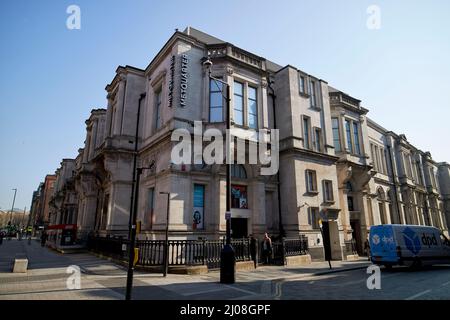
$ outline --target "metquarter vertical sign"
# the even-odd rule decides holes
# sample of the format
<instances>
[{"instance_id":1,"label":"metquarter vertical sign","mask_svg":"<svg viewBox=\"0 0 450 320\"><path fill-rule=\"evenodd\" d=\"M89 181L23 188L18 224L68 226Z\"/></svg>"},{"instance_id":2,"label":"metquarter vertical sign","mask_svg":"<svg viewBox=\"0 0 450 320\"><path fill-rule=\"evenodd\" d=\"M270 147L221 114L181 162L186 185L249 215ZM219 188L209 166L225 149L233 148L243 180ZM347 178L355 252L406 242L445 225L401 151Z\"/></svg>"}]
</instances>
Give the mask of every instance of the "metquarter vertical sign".
<instances>
[{"instance_id":1,"label":"metquarter vertical sign","mask_svg":"<svg viewBox=\"0 0 450 320\"><path fill-rule=\"evenodd\" d=\"M189 62L188 58L186 54L182 54L181 59L181 69L180 96L180 103L181 107L185 107L186 105L187 96L188 80L188 62Z\"/></svg>"},{"instance_id":2,"label":"metquarter vertical sign","mask_svg":"<svg viewBox=\"0 0 450 320\"><path fill-rule=\"evenodd\" d=\"M175 65L175 55L172 55L170 63L170 77L168 89L169 93L168 95L169 107L172 107L173 103L173 95L174 83Z\"/></svg>"}]
</instances>

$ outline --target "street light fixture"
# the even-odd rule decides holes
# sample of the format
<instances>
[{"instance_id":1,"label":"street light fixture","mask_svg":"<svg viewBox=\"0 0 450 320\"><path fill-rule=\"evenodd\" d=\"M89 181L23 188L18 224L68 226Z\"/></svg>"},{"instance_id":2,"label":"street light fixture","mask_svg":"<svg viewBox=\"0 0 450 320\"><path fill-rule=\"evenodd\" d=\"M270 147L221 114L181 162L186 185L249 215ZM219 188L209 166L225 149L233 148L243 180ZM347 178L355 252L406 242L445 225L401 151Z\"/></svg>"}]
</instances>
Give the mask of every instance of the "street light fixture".
<instances>
[{"instance_id":1,"label":"street light fixture","mask_svg":"<svg viewBox=\"0 0 450 320\"><path fill-rule=\"evenodd\" d=\"M146 94L144 93L140 95L138 103L137 116L135 135L134 145L133 162L133 178L131 194L131 198L129 224L129 256L127 278L125 300L131 300L131 294L133 281L135 253L136 231L137 210L138 200L138 193L140 177L141 173L144 168L137 168L138 143L139 133L140 114L141 104L142 100L145 98ZM149 167L152 168L154 165L154 161Z\"/></svg>"},{"instance_id":2,"label":"street light fixture","mask_svg":"<svg viewBox=\"0 0 450 320\"><path fill-rule=\"evenodd\" d=\"M10 214L10 225L12 225L12 214L14 209L15 201L17 190L17 188L15 188L11 190L14 190L14 194L12 206Z\"/></svg>"},{"instance_id":3,"label":"street light fixture","mask_svg":"<svg viewBox=\"0 0 450 320\"><path fill-rule=\"evenodd\" d=\"M231 88L228 83L220 79L214 78L211 74L211 70L213 63L209 56L203 60L203 65L208 71L209 79L213 80L216 86L221 89L218 83L220 83L226 87L226 95L221 95L226 101L226 134L230 135L229 143L226 146L226 211L225 215L226 223L226 243L221 252L220 275L220 282L226 284L231 284L235 282L235 253L231 243L231 164L230 153L231 135L230 131L231 125Z\"/></svg>"}]
</instances>

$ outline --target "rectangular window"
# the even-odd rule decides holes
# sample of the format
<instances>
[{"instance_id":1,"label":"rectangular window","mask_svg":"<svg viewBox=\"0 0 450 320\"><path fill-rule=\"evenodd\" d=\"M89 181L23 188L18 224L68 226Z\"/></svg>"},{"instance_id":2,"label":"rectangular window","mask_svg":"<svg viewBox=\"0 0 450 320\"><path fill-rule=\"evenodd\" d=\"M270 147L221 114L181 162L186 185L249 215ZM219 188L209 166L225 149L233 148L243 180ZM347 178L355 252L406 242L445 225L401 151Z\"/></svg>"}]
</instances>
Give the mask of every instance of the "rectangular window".
<instances>
[{"instance_id":1,"label":"rectangular window","mask_svg":"<svg viewBox=\"0 0 450 320\"><path fill-rule=\"evenodd\" d=\"M417 161L416 165L418 180L418 182L421 184L419 185L423 185L422 172L421 174L420 163L418 162Z\"/></svg>"},{"instance_id":2,"label":"rectangular window","mask_svg":"<svg viewBox=\"0 0 450 320\"><path fill-rule=\"evenodd\" d=\"M375 153L375 146L371 143L370 142L371 154L371 155L373 167L375 171L378 171L376 160Z\"/></svg>"},{"instance_id":3,"label":"rectangular window","mask_svg":"<svg viewBox=\"0 0 450 320\"><path fill-rule=\"evenodd\" d=\"M384 159L385 159L384 154L384 149L380 147L379 151L380 153L380 171L384 174L386 174L386 171Z\"/></svg>"},{"instance_id":4,"label":"rectangular window","mask_svg":"<svg viewBox=\"0 0 450 320\"><path fill-rule=\"evenodd\" d=\"M375 146L375 153L376 163L376 167L378 172L382 172L382 168L380 158L380 151L378 146Z\"/></svg>"},{"instance_id":5,"label":"rectangular window","mask_svg":"<svg viewBox=\"0 0 450 320\"><path fill-rule=\"evenodd\" d=\"M429 169L431 182L432 186L432 187L436 188L436 181L433 168L431 166Z\"/></svg>"},{"instance_id":6,"label":"rectangular window","mask_svg":"<svg viewBox=\"0 0 450 320\"><path fill-rule=\"evenodd\" d=\"M310 103L313 108L317 107L316 102L316 86L315 82L311 80L310 83Z\"/></svg>"},{"instance_id":7,"label":"rectangular window","mask_svg":"<svg viewBox=\"0 0 450 320\"><path fill-rule=\"evenodd\" d=\"M354 122L353 123L353 139L355 147L355 153L358 155L362 154L361 153L361 151L359 139L359 134L358 123Z\"/></svg>"},{"instance_id":8,"label":"rectangular window","mask_svg":"<svg viewBox=\"0 0 450 320\"><path fill-rule=\"evenodd\" d=\"M155 128L158 129L162 126L161 112L162 96L162 89L160 88L156 91L155 92Z\"/></svg>"},{"instance_id":9,"label":"rectangular window","mask_svg":"<svg viewBox=\"0 0 450 320\"><path fill-rule=\"evenodd\" d=\"M300 76L299 79L299 87L300 93L304 94L306 93L305 90L306 89L305 86L305 78L304 76Z\"/></svg>"},{"instance_id":10,"label":"rectangular window","mask_svg":"<svg viewBox=\"0 0 450 320\"><path fill-rule=\"evenodd\" d=\"M239 125L243 125L244 123L244 109L243 88L243 84L239 82L235 81L234 84L234 120L235 124Z\"/></svg>"},{"instance_id":11,"label":"rectangular window","mask_svg":"<svg viewBox=\"0 0 450 320\"><path fill-rule=\"evenodd\" d=\"M147 198L146 213L144 219L144 225L150 229L152 229L154 221L154 215L155 197L154 188L149 188L147 191Z\"/></svg>"},{"instance_id":12,"label":"rectangular window","mask_svg":"<svg viewBox=\"0 0 450 320\"><path fill-rule=\"evenodd\" d=\"M355 211L354 208L354 203L353 198L352 196L348 196L347 198L348 206L348 210L351 211Z\"/></svg>"},{"instance_id":13,"label":"rectangular window","mask_svg":"<svg viewBox=\"0 0 450 320\"><path fill-rule=\"evenodd\" d=\"M340 134L339 131L339 119L337 118L332 118L332 123L333 141L335 149L335 152L341 152Z\"/></svg>"},{"instance_id":14,"label":"rectangular window","mask_svg":"<svg viewBox=\"0 0 450 320\"><path fill-rule=\"evenodd\" d=\"M315 207L309 207L308 210L308 224L311 225L312 229L320 229L319 220L320 219L319 212L319 208Z\"/></svg>"},{"instance_id":15,"label":"rectangular window","mask_svg":"<svg viewBox=\"0 0 450 320\"><path fill-rule=\"evenodd\" d=\"M247 105L248 111L248 127L253 129L257 129L258 126L257 121L257 89L249 86L248 89L248 107Z\"/></svg>"},{"instance_id":16,"label":"rectangular window","mask_svg":"<svg viewBox=\"0 0 450 320\"><path fill-rule=\"evenodd\" d=\"M204 229L204 208L205 190L205 186L200 184L194 184L193 205L193 229L195 230L200 229Z\"/></svg>"},{"instance_id":17,"label":"rectangular window","mask_svg":"<svg viewBox=\"0 0 450 320\"><path fill-rule=\"evenodd\" d=\"M311 170L307 170L305 171L306 175L306 191L309 192L317 192L317 184L316 175L316 171Z\"/></svg>"},{"instance_id":18,"label":"rectangular window","mask_svg":"<svg viewBox=\"0 0 450 320\"><path fill-rule=\"evenodd\" d=\"M319 128L314 128L314 151L319 152L321 152L321 144L322 146L321 139L322 141L321 134L321 129Z\"/></svg>"},{"instance_id":19,"label":"rectangular window","mask_svg":"<svg viewBox=\"0 0 450 320\"><path fill-rule=\"evenodd\" d=\"M303 141L305 150L306 149L310 149L310 118L304 116L303 119L303 137L304 141Z\"/></svg>"},{"instance_id":20,"label":"rectangular window","mask_svg":"<svg viewBox=\"0 0 450 320\"><path fill-rule=\"evenodd\" d=\"M232 197L232 208L241 209L248 209L247 188L246 186L236 185L232 185L231 189Z\"/></svg>"},{"instance_id":21,"label":"rectangular window","mask_svg":"<svg viewBox=\"0 0 450 320\"><path fill-rule=\"evenodd\" d=\"M222 83L219 82L212 79L210 79L210 122L222 122L223 120L223 87Z\"/></svg>"},{"instance_id":22,"label":"rectangular window","mask_svg":"<svg viewBox=\"0 0 450 320\"><path fill-rule=\"evenodd\" d=\"M333 192L332 181L330 180L324 180L323 183L324 201L327 202L333 202L334 200Z\"/></svg>"},{"instance_id":23,"label":"rectangular window","mask_svg":"<svg viewBox=\"0 0 450 320\"><path fill-rule=\"evenodd\" d=\"M387 150L383 149L382 156L382 160L383 164L384 172L387 176L388 173L387 160Z\"/></svg>"},{"instance_id":24,"label":"rectangular window","mask_svg":"<svg viewBox=\"0 0 450 320\"><path fill-rule=\"evenodd\" d=\"M348 147L348 151L351 153L353 153L353 147L351 133L351 121L349 120L345 120L346 130L346 135Z\"/></svg>"},{"instance_id":25,"label":"rectangular window","mask_svg":"<svg viewBox=\"0 0 450 320\"><path fill-rule=\"evenodd\" d=\"M405 164L406 174L408 178L412 178L412 172L411 168L410 155L408 154L407 153L404 157Z\"/></svg>"}]
</instances>

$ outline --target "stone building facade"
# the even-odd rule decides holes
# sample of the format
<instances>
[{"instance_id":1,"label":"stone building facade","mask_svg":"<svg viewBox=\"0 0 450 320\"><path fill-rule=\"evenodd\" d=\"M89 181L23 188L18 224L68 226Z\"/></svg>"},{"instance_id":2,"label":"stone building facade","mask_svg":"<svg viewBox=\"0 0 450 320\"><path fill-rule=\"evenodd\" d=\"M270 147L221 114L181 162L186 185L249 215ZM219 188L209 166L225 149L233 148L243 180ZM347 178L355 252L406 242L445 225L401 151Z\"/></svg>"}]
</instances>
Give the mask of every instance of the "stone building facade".
<instances>
[{"instance_id":1,"label":"stone building facade","mask_svg":"<svg viewBox=\"0 0 450 320\"><path fill-rule=\"evenodd\" d=\"M60 168L57 169L55 174L56 176L53 192L50 202L49 224L52 225L73 224L77 224L78 204L78 196L75 187L74 179L75 169L75 159L63 159Z\"/></svg>"},{"instance_id":2,"label":"stone building facade","mask_svg":"<svg viewBox=\"0 0 450 320\"><path fill-rule=\"evenodd\" d=\"M137 218L143 223L139 238L162 239L166 227L167 191L170 195L169 231L172 239L218 239L225 235L226 182L224 165L204 163L200 156L194 164L174 164L170 154L178 142L171 139L174 129L185 129L193 139L200 138L207 129L215 128L221 135L225 135L226 85L211 79L210 75L223 81L231 90L230 102L233 134L243 139L253 134L254 130L279 130L279 170L277 174L266 176L260 174L261 165L237 164L232 165L232 236L236 238L252 235L261 238L265 231L276 236L296 237L306 234L313 259L324 259L324 247L329 248L332 259L349 259L357 252L361 254L370 226L385 223L433 224L447 233L450 204L450 169L447 163L436 163L430 155L412 146L404 136L385 129L367 117L369 110L363 107L358 99L330 86L327 82L289 65L284 67L190 27L183 32L176 31L145 69L128 66L118 66L115 76L107 87L107 109L93 109L86 123L86 140L76 159L70 162L73 169L73 183L77 204L77 221L80 239L90 234L127 236L132 202L133 160L137 154L137 167L144 168L140 177ZM213 63L211 70L206 69L203 63L208 56ZM195 120L204 124L199 135L195 130ZM135 133L139 134L135 153Z\"/></svg>"}]
</instances>

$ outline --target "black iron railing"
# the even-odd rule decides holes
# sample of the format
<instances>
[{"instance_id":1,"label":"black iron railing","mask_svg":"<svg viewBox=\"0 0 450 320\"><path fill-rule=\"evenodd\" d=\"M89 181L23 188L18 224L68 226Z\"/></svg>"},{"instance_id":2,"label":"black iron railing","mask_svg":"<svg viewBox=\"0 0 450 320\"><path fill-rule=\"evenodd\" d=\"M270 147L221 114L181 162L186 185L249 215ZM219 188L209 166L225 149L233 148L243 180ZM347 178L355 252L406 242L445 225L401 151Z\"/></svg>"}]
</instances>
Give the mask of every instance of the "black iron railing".
<instances>
[{"instance_id":1,"label":"black iron railing","mask_svg":"<svg viewBox=\"0 0 450 320\"><path fill-rule=\"evenodd\" d=\"M208 269L216 269L220 267L220 261L222 248L225 244L225 240L168 240L169 261L169 265L173 266L184 265L190 266L197 265L207 265ZM88 249L94 252L120 260L128 261L128 239L109 237L90 237L87 243ZM159 266L164 264L165 240L136 240L136 246L139 251L137 265L144 266ZM304 235L299 238L291 239L283 239L272 244L273 259L270 259L270 263L283 264L286 256L290 256L307 254L308 250L307 238ZM258 251L258 243L247 238L241 239L233 239L231 243L235 251L236 262L252 261L262 254L255 255L254 253Z\"/></svg>"}]
</instances>

